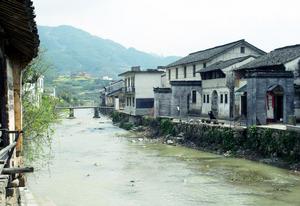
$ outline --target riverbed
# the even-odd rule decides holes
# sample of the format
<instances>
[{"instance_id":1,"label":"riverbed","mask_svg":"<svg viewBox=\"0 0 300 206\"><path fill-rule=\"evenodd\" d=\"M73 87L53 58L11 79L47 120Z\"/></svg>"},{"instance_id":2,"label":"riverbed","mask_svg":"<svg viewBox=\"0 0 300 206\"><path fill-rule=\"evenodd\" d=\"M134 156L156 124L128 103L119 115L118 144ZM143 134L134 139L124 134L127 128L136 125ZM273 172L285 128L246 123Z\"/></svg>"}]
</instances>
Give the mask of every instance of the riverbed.
<instances>
[{"instance_id":1,"label":"riverbed","mask_svg":"<svg viewBox=\"0 0 300 206\"><path fill-rule=\"evenodd\" d=\"M48 166L37 171L32 175L28 176L28 182L29 188L39 203L44 206L161 206L172 206L241 205L286 206L300 206L300 176L290 171L246 160L226 157L178 146L172 146L145 139L133 137L131 133L114 126L109 118L93 119L93 111L75 111L76 119L65 119L59 124L55 126L54 142L52 147L53 157Z\"/></svg>"}]
</instances>

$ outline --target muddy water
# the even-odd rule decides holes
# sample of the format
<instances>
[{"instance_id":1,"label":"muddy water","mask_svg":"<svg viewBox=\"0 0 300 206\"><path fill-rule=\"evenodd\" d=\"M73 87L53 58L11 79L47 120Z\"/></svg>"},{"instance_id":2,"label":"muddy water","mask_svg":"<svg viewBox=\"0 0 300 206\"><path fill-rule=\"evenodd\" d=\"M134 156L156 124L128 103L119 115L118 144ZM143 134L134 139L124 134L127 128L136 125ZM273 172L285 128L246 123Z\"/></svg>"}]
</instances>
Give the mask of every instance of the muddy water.
<instances>
[{"instance_id":1,"label":"muddy water","mask_svg":"<svg viewBox=\"0 0 300 206\"><path fill-rule=\"evenodd\" d=\"M94 120L91 112L83 111L75 114L77 118L73 120L65 120L56 127L55 141L53 146L54 158L51 165L29 177L29 188L42 205L73 206L157 206L230 205L273 205L300 205L300 177L288 171L245 160L226 158L212 154L176 146L171 146L130 138L127 132L113 126L110 120L104 118Z\"/></svg>"}]
</instances>

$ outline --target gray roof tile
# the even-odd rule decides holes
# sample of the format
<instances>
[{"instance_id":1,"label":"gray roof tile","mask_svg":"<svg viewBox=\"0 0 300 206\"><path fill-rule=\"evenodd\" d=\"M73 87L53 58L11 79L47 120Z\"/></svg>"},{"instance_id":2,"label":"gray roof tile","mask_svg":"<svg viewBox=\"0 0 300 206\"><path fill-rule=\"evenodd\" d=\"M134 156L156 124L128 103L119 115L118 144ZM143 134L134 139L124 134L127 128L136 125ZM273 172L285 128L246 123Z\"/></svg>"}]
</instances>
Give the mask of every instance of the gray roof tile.
<instances>
[{"instance_id":1,"label":"gray roof tile","mask_svg":"<svg viewBox=\"0 0 300 206\"><path fill-rule=\"evenodd\" d=\"M275 66L279 66L291 61L299 57L300 57L300 44L296 45L294 45L276 49L267 54L260 57L255 60L248 63L249 64L244 65L237 69L237 70L246 69L253 69L267 67Z\"/></svg>"},{"instance_id":2,"label":"gray roof tile","mask_svg":"<svg viewBox=\"0 0 300 206\"><path fill-rule=\"evenodd\" d=\"M205 68L198 70L197 72L203 73L204 72L214 71L217 70L221 70L237 63L239 63L251 57L255 57L253 56L244 56L246 57L241 57L233 59L232 59L225 61L220 61L213 64Z\"/></svg>"},{"instance_id":3,"label":"gray roof tile","mask_svg":"<svg viewBox=\"0 0 300 206\"><path fill-rule=\"evenodd\" d=\"M226 44L219 46L196 52L192 53L187 56L180 59L166 66L169 67L173 67L175 66L188 64L196 62L205 61L209 60L214 57L219 55L232 48L242 43L244 43L252 47L262 54L265 54L265 52L255 47L247 42L244 39Z\"/></svg>"}]
</instances>

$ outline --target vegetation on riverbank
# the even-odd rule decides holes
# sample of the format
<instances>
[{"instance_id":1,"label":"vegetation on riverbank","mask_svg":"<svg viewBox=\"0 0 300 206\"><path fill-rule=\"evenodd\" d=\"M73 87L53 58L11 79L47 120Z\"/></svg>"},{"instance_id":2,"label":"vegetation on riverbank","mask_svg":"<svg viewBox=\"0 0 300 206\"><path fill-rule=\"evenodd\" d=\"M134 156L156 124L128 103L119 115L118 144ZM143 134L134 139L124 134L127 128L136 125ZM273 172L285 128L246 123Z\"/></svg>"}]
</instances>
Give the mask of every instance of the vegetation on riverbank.
<instances>
[{"instance_id":1,"label":"vegetation on riverbank","mask_svg":"<svg viewBox=\"0 0 300 206\"><path fill-rule=\"evenodd\" d=\"M119 124L121 128L130 129L140 126L142 126L148 129L147 133L150 138L163 138L167 141L184 145L195 148L218 153L227 156L243 157L254 160L258 160L269 164L292 169L300 170L300 134L293 131L288 131L255 127L255 126L247 128L247 129L239 127L227 127L208 124L192 123L185 123L173 122L169 119L145 117L139 117L133 118L123 113L114 112L111 116L114 122ZM129 127L124 125L132 125Z\"/></svg>"},{"instance_id":2,"label":"vegetation on riverbank","mask_svg":"<svg viewBox=\"0 0 300 206\"><path fill-rule=\"evenodd\" d=\"M46 71L51 68L50 64L45 61L42 54L34 60L26 69L23 75L22 83L24 87L22 94L23 114L23 129L24 133L23 138L23 155L25 159L26 164L38 163L35 165L43 165L43 163L51 157L51 148L53 128L53 124L59 122L59 114L55 107L59 103L59 99L52 96L47 95L40 91L37 85L38 79L45 74Z\"/></svg>"}]
</instances>

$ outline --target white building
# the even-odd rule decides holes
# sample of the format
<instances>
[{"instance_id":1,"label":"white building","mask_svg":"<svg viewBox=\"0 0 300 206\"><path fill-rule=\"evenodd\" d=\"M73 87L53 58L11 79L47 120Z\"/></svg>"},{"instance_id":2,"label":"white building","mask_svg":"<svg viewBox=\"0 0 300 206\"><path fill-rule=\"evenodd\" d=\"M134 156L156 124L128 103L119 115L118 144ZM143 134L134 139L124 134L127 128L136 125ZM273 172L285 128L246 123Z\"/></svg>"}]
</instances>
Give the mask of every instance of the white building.
<instances>
[{"instance_id":1,"label":"white building","mask_svg":"<svg viewBox=\"0 0 300 206\"><path fill-rule=\"evenodd\" d=\"M169 104L171 108L168 112L166 108L163 108L159 105L168 105L166 102L162 103L157 103L157 110L154 114L169 116L177 116L198 115L205 116L213 108L211 98L214 97L214 101L220 101L221 97L230 99L229 93L227 89L223 90L217 88L222 87L224 88L225 82L225 77L223 76L218 77L211 81L207 81L203 82L200 75L200 71L216 64L238 58L244 57L249 60L247 57L252 56L257 57L266 53L244 40L237 41L207 49L192 53L166 66L166 76L164 84L166 88L171 88L167 91L166 89L155 89L155 95L159 100L162 95L164 96L168 95L171 102ZM228 113L228 105L219 106L216 109L225 117Z\"/></svg>"},{"instance_id":2,"label":"white building","mask_svg":"<svg viewBox=\"0 0 300 206\"><path fill-rule=\"evenodd\" d=\"M130 71L124 72L118 76L122 76L125 83L125 105L124 112L131 115L153 115L154 99L153 87L161 87L161 76L163 72L158 70L152 69L142 71L139 67L132 67Z\"/></svg>"},{"instance_id":3,"label":"white building","mask_svg":"<svg viewBox=\"0 0 300 206\"><path fill-rule=\"evenodd\" d=\"M40 76L35 83L27 83L23 85L23 93L28 96L29 99L32 104L38 107L39 106L40 106L42 100L42 96L44 92L44 76Z\"/></svg>"}]
</instances>

